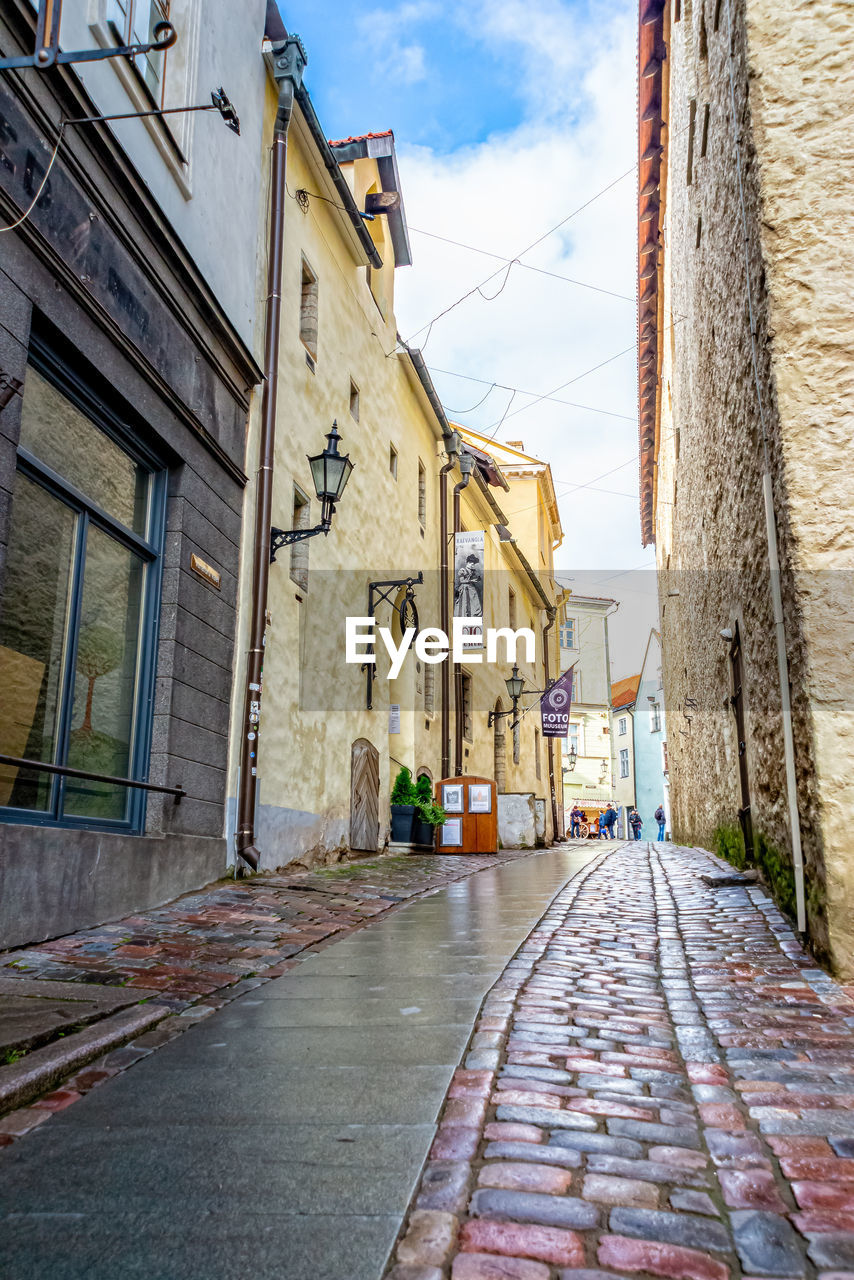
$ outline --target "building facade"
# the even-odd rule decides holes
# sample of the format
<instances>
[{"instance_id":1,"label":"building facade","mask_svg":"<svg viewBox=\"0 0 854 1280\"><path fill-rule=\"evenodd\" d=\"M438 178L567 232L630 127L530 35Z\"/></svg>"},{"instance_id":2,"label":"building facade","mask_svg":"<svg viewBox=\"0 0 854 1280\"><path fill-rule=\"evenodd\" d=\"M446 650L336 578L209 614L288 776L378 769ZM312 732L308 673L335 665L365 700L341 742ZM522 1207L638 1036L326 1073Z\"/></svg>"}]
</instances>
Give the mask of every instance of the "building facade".
<instances>
[{"instance_id":1,"label":"building facade","mask_svg":"<svg viewBox=\"0 0 854 1280\"><path fill-rule=\"evenodd\" d=\"M577 595L569 591L562 606L562 619L559 630L561 672L573 669L573 700L568 738L563 744L562 766L564 811L567 818L574 804L591 815L614 799L613 789L610 712L611 694L610 659L608 637L608 617L618 606L615 600Z\"/></svg>"},{"instance_id":2,"label":"building facade","mask_svg":"<svg viewBox=\"0 0 854 1280\"><path fill-rule=\"evenodd\" d=\"M240 580L240 637L233 702L227 821L232 859L249 854L260 869L332 862L381 850L389 839L389 793L400 767L433 780L464 773L496 778L500 793L531 797L542 841L552 837L548 754L533 715L524 716L513 731L505 715L489 724L491 711L510 709L504 682L513 664L487 664L474 649L458 667L424 662L410 649L397 670L377 637L370 665L346 660L347 619L374 619L398 645L413 604L419 628L447 626L452 613L454 528L484 534L483 605L486 626L505 626L513 599L520 626L530 623L538 638L535 661L518 663L529 688L544 688L543 636L555 598L550 555L561 534L547 466L449 424L421 356L398 340L394 309L395 274L411 262L393 135L389 130L328 142L305 84L297 78L288 132L280 275L268 290L281 296L274 441L265 454L263 412L251 420L244 524L257 535L244 541ZM269 553L269 529L312 530L321 516L305 455L318 453L334 422L354 470L326 535L283 546L270 566L263 612L261 679L251 677L258 557ZM304 52L283 29L271 32L266 118L273 129L291 54L304 62ZM528 509L532 494L549 517L517 524L504 502L519 493L519 507ZM271 516L264 516L258 477L272 470ZM251 769L256 800L247 806L245 774Z\"/></svg>"},{"instance_id":3,"label":"building facade","mask_svg":"<svg viewBox=\"0 0 854 1280\"><path fill-rule=\"evenodd\" d=\"M643 1L640 14L639 227L641 509L644 543L655 542L662 587L662 637L668 716L681 729L670 741L674 837L759 864L778 901L805 931L815 952L844 974L854 973L854 863L847 834L854 803L850 716L852 678L848 654L854 619L848 449L852 408L849 305L854 268L842 249L852 236L852 207L838 179L852 148L849 116L854 45L849 6L842 0L820 6L793 0L783 22L772 0Z\"/></svg>"},{"instance_id":4,"label":"building facade","mask_svg":"<svg viewBox=\"0 0 854 1280\"><path fill-rule=\"evenodd\" d=\"M630 835L627 820L628 810L636 804L635 777L634 721L638 689L641 677L640 673L613 683L611 689L610 732L612 755L613 796L619 817L619 833L624 837Z\"/></svg>"},{"instance_id":5,"label":"building facade","mask_svg":"<svg viewBox=\"0 0 854 1280\"><path fill-rule=\"evenodd\" d=\"M175 43L136 57L56 64L51 44L44 64L4 72L0 94L0 598L0 946L44 938L159 902L220 875L225 865L224 796L245 467L246 422L259 376L254 290L257 235L263 218L260 145L267 75L261 53L266 5L252 0L238 12L183 2L171 5ZM135 39L122 6L93 0L66 6L57 38L64 51L106 49ZM218 112L79 124L65 122L204 101L221 84L238 93L242 135L228 129ZM9 0L0 19L0 50L5 58L34 54L37 12L26 0Z\"/></svg>"},{"instance_id":6,"label":"building facade","mask_svg":"<svg viewBox=\"0 0 854 1280\"><path fill-rule=\"evenodd\" d=\"M656 838L658 828L654 816L659 806L663 807L666 819L665 832L670 832L669 775L669 751L664 696L661 637L657 630L652 629L649 636L642 665L632 717L634 768L634 805L643 820L643 836L649 840Z\"/></svg>"}]
</instances>

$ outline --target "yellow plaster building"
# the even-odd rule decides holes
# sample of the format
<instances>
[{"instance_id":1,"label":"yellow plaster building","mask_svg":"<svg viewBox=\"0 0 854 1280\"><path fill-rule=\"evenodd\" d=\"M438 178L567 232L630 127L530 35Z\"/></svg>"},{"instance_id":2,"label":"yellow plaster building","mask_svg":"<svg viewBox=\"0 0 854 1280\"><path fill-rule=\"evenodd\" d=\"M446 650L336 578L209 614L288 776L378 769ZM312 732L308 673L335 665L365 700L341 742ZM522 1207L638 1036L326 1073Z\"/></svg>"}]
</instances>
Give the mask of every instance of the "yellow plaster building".
<instances>
[{"instance_id":1,"label":"yellow plaster building","mask_svg":"<svg viewBox=\"0 0 854 1280\"><path fill-rule=\"evenodd\" d=\"M287 136L286 195L282 200L281 279L271 276L268 301L281 293L277 358L269 367L267 396L277 374L275 439L265 463L264 409L257 405L250 423L246 470L254 478L247 490L239 592L240 614L231 726L227 830L233 855L250 841L260 869L330 861L383 848L388 839L390 786L400 766L435 780L453 773L459 719L463 772L498 777L501 791L536 796L540 840L552 839L548 752L541 740L538 714L526 714L505 743L506 718L487 728L488 711L509 708L504 682L510 665L464 664L458 700L449 680L448 735L443 751L442 667L421 662L410 649L394 679L386 649L378 642L371 689L360 661L346 662L346 619L371 616L400 644L400 606L410 589L422 627L439 625L442 550L440 492L447 485L448 532L452 536L451 491L461 478L458 466L439 477L458 438L453 435L421 357L398 339L394 315L394 272L411 261L392 133L370 134L328 144L306 91L297 83ZM476 459L469 485L460 493L461 527L486 532L487 625L507 625L512 593L519 627L530 623L538 637L537 660L520 664L529 689L545 687L541 638L555 597L550 554L561 533L548 466L465 432ZM354 469L326 534L282 547L269 571L262 639L263 679L253 680L250 662L264 547L264 487L272 470L270 522L275 530L312 530L322 518L306 455L318 455L334 420ZM270 137L281 131L281 76L271 77L268 110ZM500 504L508 497L516 503L519 531L515 541L500 541L515 515ZM256 801L246 814L245 780L251 770ZM486 449L508 465L496 489L487 477L501 475ZM557 674L557 639L553 642L552 673ZM284 57L302 53L292 40Z\"/></svg>"}]
</instances>

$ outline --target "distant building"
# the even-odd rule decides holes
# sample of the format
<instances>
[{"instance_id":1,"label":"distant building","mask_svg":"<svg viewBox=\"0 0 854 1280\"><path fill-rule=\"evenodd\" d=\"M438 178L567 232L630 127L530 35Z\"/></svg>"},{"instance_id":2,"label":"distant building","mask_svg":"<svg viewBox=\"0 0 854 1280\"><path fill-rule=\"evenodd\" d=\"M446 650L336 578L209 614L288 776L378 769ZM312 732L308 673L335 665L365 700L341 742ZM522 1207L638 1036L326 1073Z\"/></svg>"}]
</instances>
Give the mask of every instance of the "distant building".
<instances>
[{"instance_id":1,"label":"distant building","mask_svg":"<svg viewBox=\"0 0 854 1280\"><path fill-rule=\"evenodd\" d=\"M635 774L634 719L637 694L641 677L640 673L613 683L611 689L610 735L612 758L613 797L619 814L619 833L624 836L628 835L626 817L628 808L635 805Z\"/></svg>"},{"instance_id":2,"label":"distant building","mask_svg":"<svg viewBox=\"0 0 854 1280\"><path fill-rule=\"evenodd\" d=\"M563 606L559 632L561 673L571 667L574 673L572 706L568 739L564 742L562 764L565 820L568 826L568 816L574 804L591 814L606 806L613 796L610 720L611 687L608 630L608 617L618 606L614 599L581 596L570 593Z\"/></svg>"},{"instance_id":3,"label":"distant building","mask_svg":"<svg viewBox=\"0 0 854 1280\"><path fill-rule=\"evenodd\" d=\"M663 805L666 817L666 832L670 829L667 729L664 704L661 639L658 630L651 629L640 674L632 719L634 762L634 804L643 821L643 835L645 839L655 839L657 831L654 815L659 806Z\"/></svg>"}]
</instances>

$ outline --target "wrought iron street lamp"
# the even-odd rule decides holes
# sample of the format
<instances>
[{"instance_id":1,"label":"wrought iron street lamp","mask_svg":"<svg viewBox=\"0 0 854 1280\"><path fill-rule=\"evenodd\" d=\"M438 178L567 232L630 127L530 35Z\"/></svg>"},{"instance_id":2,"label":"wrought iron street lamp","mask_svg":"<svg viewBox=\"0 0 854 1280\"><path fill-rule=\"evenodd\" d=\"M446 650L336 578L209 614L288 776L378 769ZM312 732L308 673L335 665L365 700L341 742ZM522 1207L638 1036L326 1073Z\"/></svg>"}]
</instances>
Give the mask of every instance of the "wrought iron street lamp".
<instances>
[{"instance_id":1,"label":"wrought iron street lamp","mask_svg":"<svg viewBox=\"0 0 854 1280\"><path fill-rule=\"evenodd\" d=\"M275 527L271 528L270 561L274 562L278 551L284 547L322 533L326 536L330 530L336 504L340 500L354 466L348 455L341 455L338 450L340 438L335 420L327 437L327 447L319 454L308 458L317 498L321 503L321 519L319 524L311 528L291 530L283 530Z\"/></svg>"},{"instance_id":2,"label":"wrought iron street lamp","mask_svg":"<svg viewBox=\"0 0 854 1280\"><path fill-rule=\"evenodd\" d=\"M566 754L567 766L563 768L563 773L573 772L576 766L577 760L577 749L571 745L569 750Z\"/></svg>"},{"instance_id":3,"label":"wrought iron street lamp","mask_svg":"<svg viewBox=\"0 0 854 1280\"><path fill-rule=\"evenodd\" d=\"M505 680L505 686L512 705L511 709L507 711L490 711L488 718L488 727L491 727L496 720L511 715L515 718L519 700L523 694L524 686L524 678L519 675L518 667L515 663L512 670L512 675Z\"/></svg>"}]
</instances>

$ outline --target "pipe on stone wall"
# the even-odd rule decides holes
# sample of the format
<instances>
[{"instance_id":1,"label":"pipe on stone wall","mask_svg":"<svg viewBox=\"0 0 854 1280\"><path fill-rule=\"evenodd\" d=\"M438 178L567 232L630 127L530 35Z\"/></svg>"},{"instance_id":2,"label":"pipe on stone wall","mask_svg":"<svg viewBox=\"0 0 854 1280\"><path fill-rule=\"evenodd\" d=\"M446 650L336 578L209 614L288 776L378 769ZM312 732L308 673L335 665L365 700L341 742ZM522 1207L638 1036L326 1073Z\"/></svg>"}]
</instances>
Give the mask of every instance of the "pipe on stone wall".
<instances>
[{"instance_id":1,"label":"pipe on stone wall","mask_svg":"<svg viewBox=\"0 0 854 1280\"><path fill-rule=\"evenodd\" d=\"M785 770L796 899L797 930L803 934L806 930L805 892L801 831L797 797L797 785L789 677L784 616L780 580L780 572L771 473L765 470L762 481L766 524L771 594L774 622L783 732Z\"/></svg>"},{"instance_id":2,"label":"pipe on stone wall","mask_svg":"<svg viewBox=\"0 0 854 1280\"><path fill-rule=\"evenodd\" d=\"M261 858L255 843L255 819L262 683L270 561L273 474L277 409L281 294L286 186L287 139L295 96L306 62L306 54L298 37L291 37L274 52L275 75L279 84L279 97L271 151L271 200L268 242L268 273L265 328L264 381L255 504L252 592L236 827L236 853L255 871Z\"/></svg>"}]
</instances>

